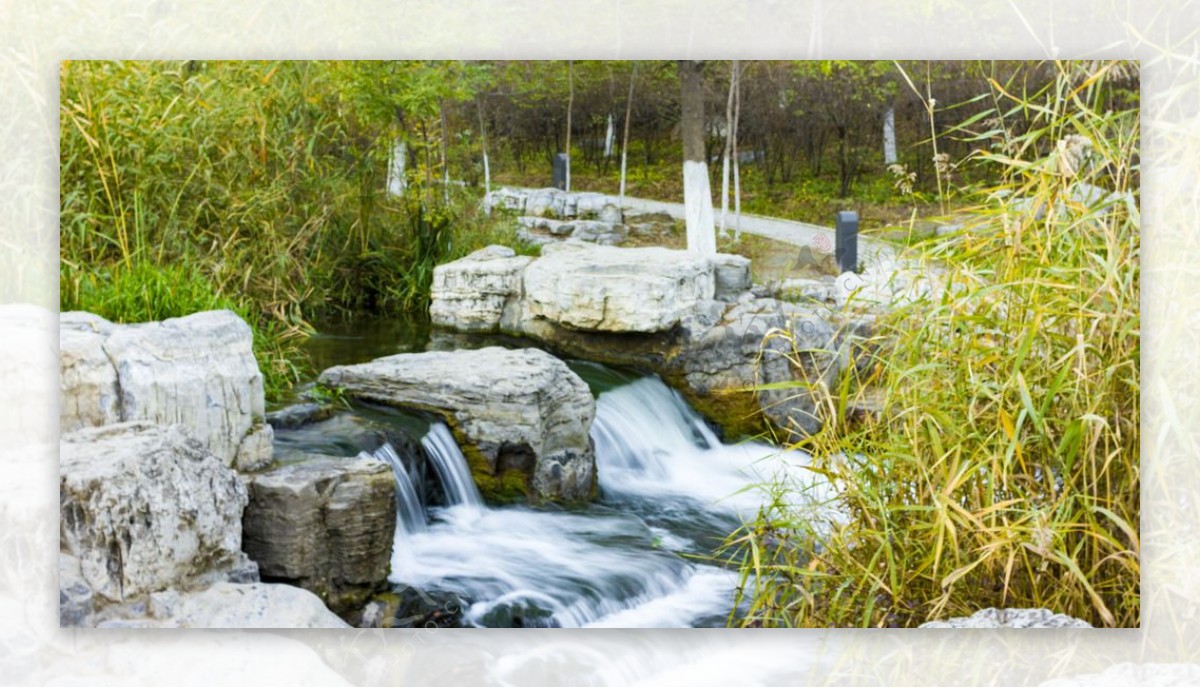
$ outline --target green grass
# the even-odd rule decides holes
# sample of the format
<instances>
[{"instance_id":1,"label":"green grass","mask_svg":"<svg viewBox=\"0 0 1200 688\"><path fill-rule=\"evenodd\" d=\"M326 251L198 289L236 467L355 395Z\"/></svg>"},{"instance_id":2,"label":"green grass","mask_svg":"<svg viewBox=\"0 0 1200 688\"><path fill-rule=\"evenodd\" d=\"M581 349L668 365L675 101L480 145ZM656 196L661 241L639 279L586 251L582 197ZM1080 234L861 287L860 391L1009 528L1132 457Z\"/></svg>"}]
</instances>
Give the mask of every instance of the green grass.
<instances>
[{"instance_id":1,"label":"green grass","mask_svg":"<svg viewBox=\"0 0 1200 688\"><path fill-rule=\"evenodd\" d=\"M1064 67L1057 81L1038 93L1020 97L997 85L995 116L1029 115L1031 124L978 156L977 164L996 167L1002 183L977 190L975 216L992 229L914 242L908 256L938 263L948 286L939 297L895 310L879 321L874 342L879 348L860 374L844 374L840 386L824 395L826 427L796 446L814 455L815 469L839 487L846 521L822 531L812 523L799 495L787 484L766 485L767 505L726 543L726 553L741 560L748 626L915 626L929 619L966 615L986 607L1045 607L1105 626L1137 626L1140 606L1139 478L1140 218L1138 211L1138 112L1110 105L1103 72L1088 78ZM851 422L844 410L868 392L882 395L884 406L880 417ZM1090 163L1074 167L1057 143L1075 134L1094 144ZM1111 203L1088 206L1069 200L1083 182L1114 192ZM1029 208L1057 208L1039 219ZM1032 199L1033 206L1020 206L1015 198Z\"/></svg>"}]
</instances>

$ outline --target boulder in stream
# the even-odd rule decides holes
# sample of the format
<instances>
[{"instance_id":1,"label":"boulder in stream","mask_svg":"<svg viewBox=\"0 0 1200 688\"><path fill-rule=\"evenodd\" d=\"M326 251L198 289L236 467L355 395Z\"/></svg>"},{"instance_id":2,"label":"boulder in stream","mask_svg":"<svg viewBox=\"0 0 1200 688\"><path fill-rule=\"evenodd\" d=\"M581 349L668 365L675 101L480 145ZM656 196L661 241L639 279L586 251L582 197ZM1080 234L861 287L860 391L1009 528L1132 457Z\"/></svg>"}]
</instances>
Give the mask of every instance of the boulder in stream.
<instances>
[{"instance_id":1,"label":"boulder in stream","mask_svg":"<svg viewBox=\"0 0 1200 688\"><path fill-rule=\"evenodd\" d=\"M446 418L470 466L475 482L486 497L502 500L525 496L537 501L581 501L591 497L595 481L594 456L588 433L595 413L595 402L586 384L560 360L540 350L490 347L484 349L400 354L357 365L332 367L319 375L321 384L345 389L348 394L367 401L433 412Z\"/></svg>"},{"instance_id":2,"label":"boulder in stream","mask_svg":"<svg viewBox=\"0 0 1200 688\"><path fill-rule=\"evenodd\" d=\"M489 293L488 283L474 278L472 261L458 261L437 267L443 275L458 275L452 298L435 288L431 312L436 326L466 332L493 331L533 338L559 353L609 364L631 366L658 373L702 413L721 424L730 435L754 434L764 429L764 419L786 439L814 432L820 425L817 407L840 373L844 358L836 354L841 343L822 304L799 305L768 298L750 283L750 260L732 255L705 256L661 248L616 248L570 240L543 247L543 255L510 274L505 304L491 308L491 320L462 327L455 313L456 303L470 302L472 292ZM777 388L755 392L749 387L773 383Z\"/></svg>"},{"instance_id":3,"label":"boulder in stream","mask_svg":"<svg viewBox=\"0 0 1200 688\"><path fill-rule=\"evenodd\" d=\"M249 502L244 513L243 529L244 549L258 565L261 576L266 580L289 583L313 591L335 611L344 613L361 606L374 593L386 584L396 525L395 484L391 469L383 462L363 456L346 458L314 455L254 476L249 483Z\"/></svg>"}]
</instances>

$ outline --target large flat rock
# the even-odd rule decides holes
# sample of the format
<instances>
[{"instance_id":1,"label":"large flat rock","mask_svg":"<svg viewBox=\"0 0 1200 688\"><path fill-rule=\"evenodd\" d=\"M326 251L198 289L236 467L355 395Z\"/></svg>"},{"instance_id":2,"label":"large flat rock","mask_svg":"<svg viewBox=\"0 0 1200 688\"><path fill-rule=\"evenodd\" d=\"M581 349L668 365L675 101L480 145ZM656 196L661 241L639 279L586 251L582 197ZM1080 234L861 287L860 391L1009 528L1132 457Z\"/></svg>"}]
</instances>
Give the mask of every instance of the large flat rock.
<instances>
[{"instance_id":1,"label":"large flat rock","mask_svg":"<svg viewBox=\"0 0 1200 688\"><path fill-rule=\"evenodd\" d=\"M515 472L523 477L529 495L537 500L577 501L589 497L595 480L594 458L588 434L596 406L586 384L560 360L538 349L507 349L491 347L482 349L394 355L363 364L330 368L319 376L322 384L342 388L355 397L380 403L437 412L447 418L485 495L489 493L487 482Z\"/></svg>"},{"instance_id":2,"label":"large flat rock","mask_svg":"<svg viewBox=\"0 0 1200 688\"><path fill-rule=\"evenodd\" d=\"M570 241L543 247L543 256L524 270L524 317L543 318L561 326L584 331L637 333L662 332L673 328L695 311L699 303L714 299L716 279L713 263L705 257L692 253L655 247L639 248L618 248Z\"/></svg>"},{"instance_id":3,"label":"large flat rock","mask_svg":"<svg viewBox=\"0 0 1200 688\"><path fill-rule=\"evenodd\" d=\"M240 317L229 311L210 311L158 322L118 325L88 313L65 313L60 316L61 424L63 431L127 421L144 420L167 425L179 423L227 464L249 469L261 467L271 456L271 428L262 422L264 414L263 379L252 351L253 331Z\"/></svg>"},{"instance_id":4,"label":"large flat rock","mask_svg":"<svg viewBox=\"0 0 1200 688\"><path fill-rule=\"evenodd\" d=\"M64 435L60 446L60 551L78 560L78 574L72 582L83 584L104 602L117 602L167 588L226 577L246 569L248 562L242 550L241 512L247 503L247 492L237 475L180 426L165 427L145 422L130 422L98 428L86 428ZM85 594L80 589L71 594L72 613L83 616Z\"/></svg>"},{"instance_id":5,"label":"large flat rock","mask_svg":"<svg viewBox=\"0 0 1200 688\"><path fill-rule=\"evenodd\" d=\"M244 549L258 565L261 576L269 580L286 582L315 592L335 610L344 611L362 605L371 594L385 584L394 540L396 516L395 484L391 470L384 462L362 456L349 458L316 456L256 475L249 484L250 499L243 516Z\"/></svg>"}]
</instances>

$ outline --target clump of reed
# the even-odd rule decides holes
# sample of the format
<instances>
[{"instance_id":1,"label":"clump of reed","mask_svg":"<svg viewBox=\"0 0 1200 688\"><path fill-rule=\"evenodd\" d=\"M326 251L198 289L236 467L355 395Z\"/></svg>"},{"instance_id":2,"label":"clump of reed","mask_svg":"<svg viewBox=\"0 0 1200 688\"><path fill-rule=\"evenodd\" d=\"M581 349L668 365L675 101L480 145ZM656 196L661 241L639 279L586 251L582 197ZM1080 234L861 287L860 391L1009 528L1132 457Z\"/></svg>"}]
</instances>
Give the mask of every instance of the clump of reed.
<instances>
[{"instance_id":1,"label":"clump of reed","mask_svg":"<svg viewBox=\"0 0 1200 688\"><path fill-rule=\"evenodd\" d=\"M796 492L783 483L768 486L759 516L728 538L725 551L742 561L744 624L780 626L908 626L991 607L1045 607L1107 626L1139 625L1139 407L1140 295L1139 134L1136 94L1120 91L1131 67L1124 63L1060 63L1047 86L1023 94L1012 84L993 83L991 111L972 118L957 130L980 145L969 164L995 166L1002 182L973 192L980 202L962 232L915 243L908 256L938 266L945 286L935 297L895 309L877 322L868 361L825 395L826 428L796 445L814 456L815 469L840 488L844 523L814 524ZM868 394L881 395L882 413L855 421L845 411Z\"/></svg>"},{"instance_id":2,"label":"clump of reed","mask_svg":"<svg viewBox=\"0 0 1200 688\"><path fill-rule=\"evenodd\" d=\"M423 310L433 267L492 240L512 240L516 230L477 212L474 190L453 189L454 194L420 193L419 180L432 176L418 166L411 170L410 194L398 197L387 193L389 158L397 126L356 104L337 62L176 62L66 61L61 68L60 138L61 244L60 307L83 309L126 323L177 316L209 308L233 308L252 324L269 397L276 397L306 372L300 343L314 321L368 312L374 316Z\"/></svg>"}]
</instances>

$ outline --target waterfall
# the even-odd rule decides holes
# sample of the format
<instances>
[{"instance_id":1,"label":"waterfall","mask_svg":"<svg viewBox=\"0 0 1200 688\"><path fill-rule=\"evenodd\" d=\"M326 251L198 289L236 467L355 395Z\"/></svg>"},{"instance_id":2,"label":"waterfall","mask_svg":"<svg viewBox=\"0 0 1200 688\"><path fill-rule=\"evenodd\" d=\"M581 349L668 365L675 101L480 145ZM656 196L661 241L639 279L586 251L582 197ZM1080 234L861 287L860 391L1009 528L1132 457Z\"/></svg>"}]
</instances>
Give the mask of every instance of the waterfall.
<instances>
[{"instance_id":1,"label":"waterfall","mask_svg":"<svg viewBox=\"0 0 1200 688\"><path fill-rule=\"evenodd\" d=\"M465 505L483 509L483 501L473 479L466 460L448 427L443 423L433 424L421 443L433 465L446 493L447 501L450 506Z\"/></svg>"},{"instance_id":2,"label":"waterfall","mask_svg":"<svg viewBox=\"0 0 1200 688\"><path fill-rule=\"evenodd\" d=\"M373 457L385 462L392 468L396 484L397 512L397 535L406 535L425 531L427 526L424 508L417 491L399 455L390 443L385 443L372 453Z\"/></svg>"},{"instance_id":3,"label":"waterfall","mask_svg":"<svg viewBox=\"0 0 1200 688\"><path fill-rule=\"evenodd\" d=\"M603 496L612 499L696 500L705 505L705 511L730 512L749 519L761 504L762 494L753 487L782 476L805 492L814 505L827 503L830 493L826 481L805 468L811 459L807 453L780 449L761 442L722 443L701 418L678 393L653 376L602 393L597 400L596 417L591 431Z\"/></svg>"},{"instance_id":4,"label":"waterfall","mask_svg":"<svg viewBox=\"0 0 1200 688\"><path fill-rule=\"evenodd\" d=\"M446 424L433 424L421 443L446 493L448 507L433 510L427 528L398 534L392 558L390 580L397 585L454 594L461 602L461 623L471 626L581 626L664 627L722 625L730 612L738 582L736 571L686 557L711 555L714 546L738 525L738 517L752 517L762 498L751 486L808 459L804 453L783 451L761 443L723 444L683 398L656 378L643 378L600 394L592 430L602 501L577 510L544 510L527 506L485 507L474 484L466 461Z\"/></svg>"}]
</instances>

